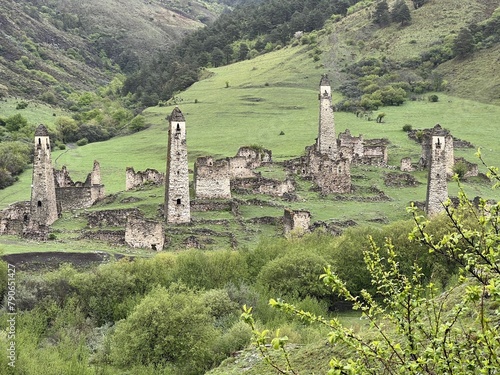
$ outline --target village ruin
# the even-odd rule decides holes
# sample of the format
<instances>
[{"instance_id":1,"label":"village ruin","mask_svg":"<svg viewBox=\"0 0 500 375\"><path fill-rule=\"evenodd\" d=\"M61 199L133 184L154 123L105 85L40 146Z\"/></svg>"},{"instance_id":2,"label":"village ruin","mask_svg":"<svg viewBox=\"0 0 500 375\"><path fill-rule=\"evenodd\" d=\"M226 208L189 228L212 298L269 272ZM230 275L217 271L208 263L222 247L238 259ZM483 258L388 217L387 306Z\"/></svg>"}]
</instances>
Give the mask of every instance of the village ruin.
<instances>
[{"instance_id":1,"label":"village ruin","mask_svg":"<svg viewBox=\"0 0 500 375\"><path fill-rule=\"evenodd\" d=\"M306 147L304 155L281 163L286 175L282 180L264 177L257 169L273 164L272 151L259 146L241 146L235 156L221 159L205 156L195 159L193 175L194 201L190 196L187 132L186 119L177 106L168 117L168 134L166 162L166 174L153 169L136 172L132 166L125 170L125 191L140 189L149 186L164 186L164 200L160 211L163 218L147 218L137 209L100 210L86 213L89 231L84 231L81 238L99 238L113 243L161 251L169 241L168 235L174 228L192 225L191 210L225 209L237 216L240 203L234 200L233 194L250 194L267 195L291 202L296 200L296 178L311 180L321 195L351 193L353 189L351 167L363 165L388 168L388 139L364 139L363 135L353 136L348 129L336 135L334 110L330 82L327 75L322 75L319 87L319 111L318 136L314 144ZM46 127L42 124L36 129L34 143L35 150L30 201L14 203L0 213L0 234L10 234L46 241L52 224L65 212L88 208L105 197L104 186L101 181L100 164L96 161L84 182L73 182L65 165L59 171L52 167L50 138ZM437 125L432 129L423 131L421 136L422 151L420 160L414 164L410 158L403 158L399 168L403 172L402 183L409 184L415 182L409 172L428 168L427 195L424 209L430 217L441 212L448 197L447 180L453 173L454 165L458 160L466 165L468 175L478 174L476 165L454 158L454 139L448 131ZM284 235L307 233L317 227L325 227L325 223L311 224L311 213L306 210L295 210L285 207L283 216L278 222L273 218L262 218L263 221L282 226ZM188 246L199 247L203 245L191 234L185 241ZM114 231L98 229L107 226L122 228ZM234 236L227 234L233 244ZM383 198L383 192L376 192Z\"/></svg>"}]
</instances>

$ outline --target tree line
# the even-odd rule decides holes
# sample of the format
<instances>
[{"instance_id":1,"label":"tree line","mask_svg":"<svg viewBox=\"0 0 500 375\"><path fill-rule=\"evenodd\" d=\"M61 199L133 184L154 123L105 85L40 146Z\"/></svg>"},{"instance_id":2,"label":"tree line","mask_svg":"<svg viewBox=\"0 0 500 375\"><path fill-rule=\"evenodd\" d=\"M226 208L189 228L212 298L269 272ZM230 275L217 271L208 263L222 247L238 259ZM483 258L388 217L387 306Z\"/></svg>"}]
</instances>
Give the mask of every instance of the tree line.
<instances>
[{"instance_id":1,"label":"tree line","mask_svg":"<svg viewBox=\"0 0 500 375\"><path fill-rule=\"evenodd\" d=\"M297 31L309 32L322 27L325 21L335 14L345 15L348 8L360 0L337 0L333 1L323 0L273 0L268 2L247 6L240 6L230 13L222 14L214 23L187 36L181 43L154 57L151 62L128 76L124 86L124 94L131 93L142 106L157 105L159 101L171 98L175 92L183 90L195 82L198 78L200 68L211 66L216 67L247 59L254 54L263 53L288 43Z\"/></svg>"}]
</instances>

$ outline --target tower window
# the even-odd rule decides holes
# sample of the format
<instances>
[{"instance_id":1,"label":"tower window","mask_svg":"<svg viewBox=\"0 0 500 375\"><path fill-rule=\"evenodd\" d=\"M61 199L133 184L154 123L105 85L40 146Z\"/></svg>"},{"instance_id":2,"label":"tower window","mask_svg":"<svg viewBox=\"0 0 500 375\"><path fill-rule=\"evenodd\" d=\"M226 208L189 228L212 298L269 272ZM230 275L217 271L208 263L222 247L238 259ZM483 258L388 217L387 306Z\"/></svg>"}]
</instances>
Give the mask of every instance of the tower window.
<instances>
[{"instance_id":1,"label":"tower window","mask_svg":"<svg viewBox=\"0 0 500 375\"><path fill-rule=\"evenodd\" d=\"M180 129L180 125L178 124L177 124L176 129L178 131L182 130Z\"/></svg>"},{"instance_id":2,"label":"tower window","mask_svg":"<svg viewBox=\"0 0 500 375\"><path fill-rule=\"evenodd\" d=\"M38 138L38 144L41 145L41 138Z\"/></svg>"},{"instance_id":3,"label":"tower window","mask_svg":"<svg viewBox=\"0 0 500 375\"><path fill-rule=\"evenodd\" d=\"M41 207L42 206L42 202L40 201L38 201L37 204L38 207Z\"/></svg>"},{"instance_id":4,"label":"tower window","mask_svg":"<svg viewBox=\"0 0 500 375\"><path fill-rule=\"evenodd\" d=\"M181 200L179 197L176 201L177 205L180 205L181 204Z\"/></svg>"}]
</instances>

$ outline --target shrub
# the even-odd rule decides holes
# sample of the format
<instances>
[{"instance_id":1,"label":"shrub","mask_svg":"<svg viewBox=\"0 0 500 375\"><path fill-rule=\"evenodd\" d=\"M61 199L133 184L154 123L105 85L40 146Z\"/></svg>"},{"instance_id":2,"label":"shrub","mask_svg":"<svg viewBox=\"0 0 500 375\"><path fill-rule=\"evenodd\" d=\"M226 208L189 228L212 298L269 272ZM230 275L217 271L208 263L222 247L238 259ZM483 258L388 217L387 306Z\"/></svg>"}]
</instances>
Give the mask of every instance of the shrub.
<instances>
[{"instance_id":1,"label":"shrub","mask_svg":"<svg viewBox=\"0 0 500 375\"><path fill-rule=\"evenodd\" d=\"M24 101L20 101L22 102L17 103L16 108L18 110L24 109L28 107L28 102Z\"/></svg>"},{"instance_id":2,"label":"shrub","mask_svg":"<svg viewBox=\"0 0 500 375\"><path fill-rule=\"evenodd\" d=\"M176 284L167 289L160 287L153 290L134 309L128 317L117 325L112 346L112 357L115 363L122 367L128 367L132 365L153 365L159 368L169 364L174 365L186 375L203 373L210 365L214 354L212 349L219 335L212 324L213 320L200 295L180 285Z\"/></svg>"},{"instance_id":3,"label":"shrub","mask_svg":"<svg viewBox=\"0 0 500 375\"><path fill-rule=\"evenodd\" d=\"M455 174L461 179L465 176L468 171L468 169L467 164L462 161L458 161L453 167L453 173Z\"/></svg>"},{"instance_id":4,"label":"shrub","mask_svg":"<svg viewBox=\"0 0 500 375\"><path fill-rule=\"evenodd\" d=\"M405 124L402 129L404 132L408 132L412 131L412 125L410 124Z\"/></svg>"},{"instance_id":5,"label":"shrub","mask_svg":"<svg viewBox=\"0 0 500 375\"><path fill-rule=\"evenodd\" d=\"M88 144L89 142L87 138L83 138L79 140L75 143L79 146L83 146Z\"/></svg>"},{"instance_id":6,"label":"shrub","mask_svg":"<svg viewBox=\"0 0 500 375\"><path fill-rule=\"evenodd\" d=\"M428 99L431 102L438 102L439 99L437 95L433 94L429 96Z\"/></svg>"}]
</instances>

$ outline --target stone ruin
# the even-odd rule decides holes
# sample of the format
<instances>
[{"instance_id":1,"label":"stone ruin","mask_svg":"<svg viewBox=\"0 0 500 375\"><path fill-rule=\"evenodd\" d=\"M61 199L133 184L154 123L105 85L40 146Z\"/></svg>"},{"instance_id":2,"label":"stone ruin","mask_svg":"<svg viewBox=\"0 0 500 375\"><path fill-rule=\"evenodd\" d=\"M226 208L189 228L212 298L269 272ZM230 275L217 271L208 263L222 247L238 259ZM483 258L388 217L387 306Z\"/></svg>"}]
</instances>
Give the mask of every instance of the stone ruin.
<instances>
[{"instance_id":1,"label":"stone ruin","mask_svg":"<svg viewBox=\"0 0 500 375\"><path fill-rule=\"evenodd\" d=\"M138 248L148 248L157 251L162 251L165 243L165 231L163 223L152 220L147 220L140 216L130 215L127 219L125 233L125 243L131 247Z\"/></svg>"},{"instance_id":2,"label":"stone ruin","mask_svg":"<svg viewBox=\"0 0 500 375\"><path fill-rule=\"evenodd\" d=\"M349 161L353 165L371 165L375 166L386 167L388 159L387 147L389 143L387 139L374 139L364 140L362 134L357 137L351 135L348 128L344 132L339 134L337 142L338 144L338 149Z\"/></svg>"},{"instance_id":3,"label":"stone ruin","mask_svg":"<svg viewBox=\"0 0 500 375\"><path fill-rule=\"evenodd\" d=\"M425 208L426 213L430 216L438 214L444 210L443 203L448 200L447 181L447 176L450 158L449 153L451 148L452 140L449 136L449 133L444 130L437 124L430 135L427 143L430 147L430 152L427 159L429 164L428 171L427 194Z\"/></svg>"},{"instance_id":4,"label":"stone ruin","mask_svg":"<svg viewBox=\"0 0 500 375\"><path fill-rule=\"evenodd\" d=\"M435 133L439 133L445 137L446 145L446 158L445 162L446 170L446 174L448 178L452 177L454 174L454 166L461 161L466 166L467 170L463 177L465 178L477 176L479 175L479 170L477 164L471 163L462 158L454 158L454 150L457 148L471 148L474 146L468 142L456 138L446 129L442 128L440 124L436 124L433 128L420 130L413 130L407 133L409 138L421 143L421 155L417 164L412 164L411 158L407 157L402 159L400 169L401 171L410 172L414 170L421 170L429 168L432 151L432 138Z\"/></svg>"},{"instance_id":5,"label":"stone ruin","mask_svg":"<svg viewBox=\"0 0 500 375\"><path fill-rule=\"evenodd\" d=\"M167 167L165 185L165 194L164 213L167 224L180 224L191 222L190 210L189 179L188 158L186 136L186 124L184 116L178 107L175 107L168 119L169 121L167 156Z\"/></svg>"},{"instance_id":6,"label":"stone ruin","mask_svg":"<svg viewBox=\"0 0 500 375\"><path fill-rule=\"evenodd\" d=\"M352 165L366 164L370 165L387 166L387 149L388 141L384 139L364 140L362 136L353 137L348 129L336 138L333 106L332 103L330 82L327 76L323 75L320 82L320 90L319 94L320 106L318 137L314 145L306 147L305 156L285 162L285 166L293 173L297 174L314 182L322 194L341 193L349 193L352 187L350 170Z\"/></svg>"},{"instance_id":7,"label":"stone ruin","mask_svg":"<svg viewBox=\"0 0 500 375\"><path fill-rule=\"evenodd\" d=\"M231 199L231 193L230 178L231 180L230 164L227 159L215 160L209 156L207 157L201 157L197 159L194 165L194 182L196 198L199 199Z\"/></svg>"},{"instance_id":8,"label":"stone ruin","mask_svg":"<svg viewBox=\"0 0 500 375\"><path fill-rule=\"evenodd\" d=\"M30 202L19 202L11 205L6 209L0 212L0 234L22 235L27 238L39 239L43 240L47 238L50 226L56 221L63 211L89 207L104 196L104 187L101 183L99 162L95 161L93 169L84 182L73 183L65 166L59 171L53 169L51 158L51 145L47 128L43 125L39 125L35 131L33 171L32 175L31 198Z\"/></svg>"},{"instance_id":9,"label":"stone ruin","mask_svg":"<svg viewBox=\"0 0 500 375\"><path fill-rule=\"evenodd\" d=\"M135 189L144 185L161 186L165 183L165 174L149 168L144 171L140 171L136 172L133 167L126 167L126 191L130 190Z\"/></svg>"},{"instance_id":10,"label":"stone ruin","mask_svg":"<svg viewBox=\"0 0 500 375\"><path fill-rule=\"evenodd\" d=\"M84 182L73 182L65 165L61 170L54 170L56 201L60 212L90 207L96 202L105 196L104 186L101 182L100 165L97 161L94 161L93 169L88 175Z\"/></svg>"},{"instance_id":11,"label":"stone ruin","mask_svg":"<svg viewBox=\"0 0 500 375\"><path fill-rule=\"evenodd\" d=\"M311 215L309 211L303 210L293 210L285 207L284 212L283 220L284 228L284 232L285 236L296 235L302 235L309 232L310 222Z\"/></svg>"},{"instance_id":12,"label":"stone ruin","mask_svg":"<svg viewBox=\"0 0 500 375\"><path fill-rule=\"evenodd\" d=\"M194 168L194 186L197 199L216 199L231 200L231 191L253 194L265 194L278 197L294 197L295 183L290 177L290 173L312 180L322 194L352 192L351 165L387 166L387 139L377 139L365 140L362 135L352 136L348 129L336 136L330 82L325 74L320 82L319 98L320 102L318 136L314 145L306 147L305 156L284 162L289 174L285 181L265 178L254 169L273 163L271 150L251 146L241 147L234 157L217 160L209 156L197 158ZM32 201L13 204L0 213L0 234L20 234L37 238L46 238L49 227L63 211L89 207L104 196L104 187L101 183L99 162L95 161L93 169L84 182L73 182L66 167L59 170L53 170L50 155L50 141L46 127L42 125L37 128L35 135L35 157L33 169ZM165 197L163 212L167 224L185 224L191 222L189 188L189 177L185 118L177 106L168 118L169 124L166 174L150 169L136 172L131 166L126 169L126 191L148 184L159 185L165 184ZM116 226L125 229L89 231L85 233L86 238L107 238L130 246L162 250L166 241L164 224L153 220L145 219L137 209L114 212L101 212L89 216L89 227ZM437 124L431 131L424 132L422 138L422 154L417 168L429 168L426 210L430 216L442 211L442 204L447 198L446 177L451 175L455 161L453 154L453 137ZM309 211L285 209L283 221L285 234L309 232L311 215ZM388 183L408 186L414 182L407 173L395 176L386 175ZM409 157L401 160L401 171L410 172L415 169ZM466 163L473 176L477 166Z\"/></svg>"},{"instance_id":13,"label":"stone ruin","mask_svg":"<svg viewBox=\"0 0 500 375\"><path fill-rule=\"evenodd\" d=\"M266 178L262 177L255 169L272 163L272 151L258 147L248 146L244 146L239 149L236 156L223 159L215 160L210 156L198 158L195 163L194 170L194 178L195 194L197 199L231 199L231 191L236 191L245 194L263 194L280 197L286 194L292 194L295 190L295 185L292 180L288 179L284 181Z\"/></svg>"}]
</instances>

